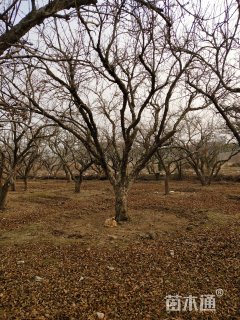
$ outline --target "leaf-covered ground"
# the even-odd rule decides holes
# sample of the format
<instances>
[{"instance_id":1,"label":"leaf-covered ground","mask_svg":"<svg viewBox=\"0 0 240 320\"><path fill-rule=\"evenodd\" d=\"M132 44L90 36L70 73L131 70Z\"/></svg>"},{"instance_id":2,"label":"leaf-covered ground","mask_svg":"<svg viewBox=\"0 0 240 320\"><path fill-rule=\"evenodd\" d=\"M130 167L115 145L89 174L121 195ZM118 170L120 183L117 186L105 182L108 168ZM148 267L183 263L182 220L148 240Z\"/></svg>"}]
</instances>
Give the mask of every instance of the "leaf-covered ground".
<instances>
[{"instance_id":1,"label":"leaf-covered ground","mask_svg":"<svg viewBox=\"0 0 240 320\"><path fill-rule=\"evenodd\" d=\"M135 184L129 196L129 211L133 221L111 229L103 227L104 219L113 215L113 195L107 182L86 181L81 195L73 195L72 190L73 186L64 182L32 182L28 192L22 192L20 183L16 193L10 194L8 209L0 215L0 319L41 320L45 319L68 320L72 319L93 320L104 314L105 319L111 320L206 319L240 319L240 235L239 184L218 184L205 188L189 182L174 182L171 187L175 192L168 196L163 196L163 185L158 182L139 182ZM166 312L166 296L180 295L183 309L185 298L193 294L199 310L201 295L211 295L215 297L216 311L176 311ZM222 297L216 294L216 289L221 289Z\"/></svg>"}]
</instances>

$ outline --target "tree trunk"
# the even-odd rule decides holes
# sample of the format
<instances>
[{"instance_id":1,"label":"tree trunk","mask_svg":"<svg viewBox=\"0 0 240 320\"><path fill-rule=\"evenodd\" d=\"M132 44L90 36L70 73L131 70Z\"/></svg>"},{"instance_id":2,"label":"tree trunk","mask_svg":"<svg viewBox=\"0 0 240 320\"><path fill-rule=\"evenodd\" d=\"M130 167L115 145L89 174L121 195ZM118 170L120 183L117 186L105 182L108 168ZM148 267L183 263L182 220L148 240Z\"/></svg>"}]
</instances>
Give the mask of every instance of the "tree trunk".
<instances>
[{"instance_id":1,"label":"tree trunk","mask_svg":"<svg viewBox=\"0 0 240 320\"><path fill-rule=\"evenodd\" d=\"M71 182L71 174L70 174L68 169L65 165L63 168L65 172L67 182Z\"/></svg>"},{"instance_id":2,"label":"tree trunk","mask_svg":"<svg viewBox=\"0 0 240 320\"><path fill-rule=\"evenodd\" d=\"M14 191L15 193L16 189L16 181L14 178L11 182L11 191Z\"/></svg>"},{"instance_id":3,"label":"tree trunk","mask_svg":"<svg viewBox=\"0 0 240 320\"><path fill-rule=\"evenodd\" d=\"M198 174L198 177L202 185L202 186L206 186L207 184L206 177L205 179L204 175L200 174Z\"/></svg>"},{"instance_id":4,"label":"tree trunk","mask_svg":"<svg viewBox=\"0 0 240 320\"><path fill-rule=\"evenodd\" d=\"M166 172L165 175L164 185L165 187L165 195L168 195L170 191L169 188L169 178L170 174Z\"/></svg>"},{"instance_id":5,"label":"tree trunk","mask_svg":"<svg viewBox=\"0 0 240 320\"><path fill-rule=\"evenodd\" d=\"M28 181L27 176L24 176L24 191L27 191L28 189Z\"/></svg>"},{"instance_id":6,"label":"tree trunk","mask_svg":"<svg viewBox=\"0 0 240 320\"><path fill-rule=\"evenodd\" d=\"M75 180L75 193L80 193L81 189L81 185L83 180L83 177L81 173L79 176L79 178L78 176Z\"/></svg>"},{"instance_id":7,"label":"tree trunk","mask_svg":"<svg viewBox=\"0 0 240 320\"><path fill-rule=\"evenodd\" d=\"M127 188L123 186L117 186L114 188L115 194L115 219L117 222L121 221L125 221L129 220L129 217L127 213Z\"/></svg>"},{"instance_id":8,"label":"tree trunk","mask_svg":"<svg viewBox=\"0 0 240 320\"><path fill-rule=\"evenodd\" d=\"M211 185L212 180L212 176L209 176L205 178L206 182L205 186L206 185L208 186Z\"/></svg>"},{"instance_id":9,"label":"tree trunk","mask_svg":"<svg viewBox=\"0 0 240 320\"><path fill-rule=\"evenodd\" d=\"M199 167L193 167L194 170L197 176L197 177L200 181L202 185L202 186L206 186L207 184L207 182L203 172L199 169L197 168Z\"/></svg>"},{"instance_id":10,"label":"tree trunk","mask_svg":"<svg viewBox=\"0 0 240 320\"><path fill-rule=\"evenodd\" d=\"M66 173L66 178L67 182L69 182L70 184L71 180L71 175L68 173L70 172Z\"/></svg>"},{"instance_id":11,"label":"tree trunk","mask_svg":"<svg viewBox=\"0 0 240 320\"><path fill-rule=\"evenodd\" d=\"M160 172L156 172L155 175L155 180L158 181L160 180Z\"/></svg>"},{"instance_id":12,"label":"tree trunk","mask_svg":"<svg viewBox=\"0 0 240 320\"><path fill-rule=\"evenodd\" d=\"M6 182L5 184L0 187L0 210L4 210L6 205L7 196L9 188L9 182Z\"/></svg>"},{"instance_id":13,"label":"tree trunk","mask_svg":"<svg viewBox=\"0 0 240 320\"><path fill-rule=\"evenodd\" d=\"M183 173L182 164L181 163L177 163L176 165L177 169L177 179L181 181L183 180Z\"/></svg>"}]
</instances>

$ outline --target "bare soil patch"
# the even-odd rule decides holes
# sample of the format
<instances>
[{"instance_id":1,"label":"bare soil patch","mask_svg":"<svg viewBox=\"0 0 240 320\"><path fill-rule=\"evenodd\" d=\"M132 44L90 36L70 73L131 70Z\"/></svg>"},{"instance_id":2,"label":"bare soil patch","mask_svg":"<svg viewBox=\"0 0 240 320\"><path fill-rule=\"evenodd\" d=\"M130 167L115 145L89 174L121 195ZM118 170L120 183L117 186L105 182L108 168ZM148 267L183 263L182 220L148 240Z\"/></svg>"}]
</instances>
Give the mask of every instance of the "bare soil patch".
<instances>
[{"instance_id":1,"label":"bare soil patch","mask_svg":"<svg viewBox=\"0 0 240 320\"><path fill-rule=\"evenodd\" d=\"M198 183L186 182L172 182L171 186L173 191L168 197L164 195L162 182L143 181L135 183L129 195L129 212L132 218L130 222L119 224L117 228L104 228L105 219L114 215L114 199L111 187L107 181L85 181L81 194L73 194L73 184L62 181L31 181L27 192L23 192L21 182L17 186L19 191L10 193L8 209L0 214L0 320L16 319L27 320L33 319L84 320L98 319L96 312L103 312L107 320L165 319L240 319L240 254L239 250L240 232L240 211L238 198L240 193L240 185L236 183L216 184L209 187L201 187ZM166 313L165 300L166 295L196 296L199 302L200 296L206 294L215 294L218 288L224 289L222 298L216 297L216 312L176 312Z\"/></svg>"}]
</instances>

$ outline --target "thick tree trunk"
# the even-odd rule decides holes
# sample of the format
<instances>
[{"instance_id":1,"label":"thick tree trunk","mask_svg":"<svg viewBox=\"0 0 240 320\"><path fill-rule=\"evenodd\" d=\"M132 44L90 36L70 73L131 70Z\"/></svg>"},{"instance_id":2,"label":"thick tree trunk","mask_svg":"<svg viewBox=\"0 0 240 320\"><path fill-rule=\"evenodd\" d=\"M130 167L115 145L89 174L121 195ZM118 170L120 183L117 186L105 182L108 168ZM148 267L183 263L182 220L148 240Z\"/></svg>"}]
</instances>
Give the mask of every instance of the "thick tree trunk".
<instances>
[{"instance_id":1,"label":"thick tree trunk","mask_svg":"<svg viewBox=\"0 0 240 320\"><path fill-rule=\"evenodd\" d=\"M194 170L197 176L197 177L200 181L202 185L202 186L206 186L207 184L206 177L205 179L204 173L201 173L203 172L196 167L193 167Z\"/></svg>"},{"instance_id":2,"label":"thick tree trunk","mask_svg":"<svg viewBox=\"0 0 240 320\"><path fill-rule=\"evenodd\" d=\"M115 219L117 222L121 221L125 221L129 220L129 217L127 213L127 188L123 186L117 186L114 188L115 194Z\"/></svg>"},{"instance_id":3,"label":"thick tree trunk","mask_svg":"<svg viewBox=\"0 0 240 320\"><path fill-rule=\"evenodd\" d=\"M202 186L206 186L208 184L205 177L201 174L198 174L198 177L202 185Z\"/></svg>"},{"instance_id":4,"label":"thick tree trunk","mask_svg":"<svg viewBox=\"0 0 240 320\"><path fill-rule=\"evenodd\" d=\"M211 185L212 180L212 176L208 176L206 179L206 185Z\"/></svg>"},{"instance_id":5,"label":"thick tree trunk","mask_svg":"<svg viewBox=\"0 0 240 320\"><path fill-rule=\"evenodd\" d=\"M83 176L82 175L78 175L80 176L76 178L75 181L75 193L80 193L81 191L81 185L83 180Z\"/></svg>"},{"instance_id":6,"label":"thick tree trunk","mask_svg":"<svg viewBox=\"0 0 240 320\"><path fill-rule=\"evenodd\" d=\"M7 181L5 184L0 187L0 210L4 210L6 206L7 195L8 193L9 188L9 184Z\"/></svg>"}]
</instances>

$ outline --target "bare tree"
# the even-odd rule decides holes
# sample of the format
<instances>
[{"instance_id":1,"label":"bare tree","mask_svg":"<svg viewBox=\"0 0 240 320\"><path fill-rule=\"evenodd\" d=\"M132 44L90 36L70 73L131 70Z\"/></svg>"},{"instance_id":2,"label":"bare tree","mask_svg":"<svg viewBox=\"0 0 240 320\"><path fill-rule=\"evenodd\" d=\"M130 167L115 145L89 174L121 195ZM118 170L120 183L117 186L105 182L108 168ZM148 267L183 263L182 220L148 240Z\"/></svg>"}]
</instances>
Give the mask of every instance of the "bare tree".
<instances>
[{"instance_id":1,"label":"bare tree","mask_svg":"<svg viewBox=\"0 0 240 320\"><path fill-rule=\"evenodd\" d=\"M182 165L182 161L186 159L186 157L183 153L179 147L173 145L173 144L162 148L158 150L155 156L160 168L162 168L165 174L164 182L165 190L165 195L167 195L170 193L169 180L171 175L178 169L181 162Z\"/></svg>"},{"instance_id":2,"label":"bare tree","mask_svg":"<svg viewBox=\"0 0 240 320\"><path fill-rule=\"evenodd\" d=\"M74 170L69 171L71 172L72 179L74 180L75 184L75 192L79 194L81 190L81 186L83 181L84 175L88 169L92 168L91 167L94 163L94 161L91 156L81 144L75 142L71 147L70 150L72 158L72 162L74 166ZM73 171L77 172L77 174L73 173L75 172Z\"/></svg>"},{"instance_id":3,"label":"bare tree","mask_svg":"<svg viewBox=\"0 0 240 320\"><path fill-rule=\"evenodd\" d=\"M48 125L44 123L35 123L36 119L34 119L31 112L18 113L16 109L11 109L7 111L5 109L1 115L1 136L0 140L1 156L1 174L0 197L0 209L5 209L7 194L11 185L14 192L15 190L15 181L18 167L22 162L32 151L38 139L42 139L48 135L48 133L44 131ZM5 104L7 103L5 99ZM3 98L4 92L2 96Z\"/></svg>"},{"instance_id":4,"label":"bare tree","mask_svg":"<svg viewBox=\"0 0 240 320\"><path fill-rule=\"evenodd\" d=\"M66 177L67 182L71 182L72 176L71 171L72 159L70 150L69 145L71 145L71 141L69 141L69 136L70 136L59 130L55 130L55 133L48 143L48 145L52 152L55 156L54 159L56 159L59 164L59 169L60 167L64 170Z\"/></svg>"},{"instance_id":5,"label":"bare tree","mask_svg":"<svg viewBox=\"0 0 240 320\"><path fill-rule=\"evenodd\" d=\"M178 177L182 179L182 167L186 156L185 156L183 152L178 146L175 142L176 136L168 141L165 145L158 149L154 155L151 158L146 165L146 168L149 173L155 175L156 180L160 180L161 174L164 173L165 195L169 194L169 179L172 174L176 171L178 171ZM152 141L149 136L149 135L144 132L145 130L141 130L141 135L143 139L139 142L138 152L143 152L139 150L143 149L147 150L151 147ZM180 130L178 128L178 133Z\"/></svg>"},{"instance_id":6,"label":"bare tree","mask_svg":"<svg viewBox=\"0 0 240 320\"><path fill-rule=\"evenodd\" d=\"M69 22L49 24L48 36L46 32L42 39L45 50L44 58L37 54L31 61L32 66L19 71L17 79L6 78L21 96L21 106L44 115L75 136L84 146L96 163L100 164L113 187L115 198L116 221L127 220L127 193L132 183L158 149L166 143L175 133L179 124L188 112L200 106L194 106L195 94L185 89L184 74L191 65L192 57L184 53L177 53L172 49L181 32L181 39L187 41L188 34L182 26L183 21L182 12L176 12L170 7L165 9L169 14L169 19L165 20L158 13L143 6L134 6L123 1L109 1L108 5L96 7L91 13L83 10L79 11L79 22L77 34ZM153 140L149 149L140 154L133 165L132 158L141 137L139 128L143 125L147 127L147 135ZM169 23L172 18L176 23L176 28ZM34 88L40 88L39 92L34 92Z\"/></svg>"},{"instance_id":7,"label":"bare tree","mask_svg":"<svg viewBox=\"0 0 240 320\"><path fill-rule=\"evenodd\" d=\"M41 150L40 145L41 141L39 138L38 141L35 141L31 149L31 153L30 151L22 160L17 169L17 174L23 179L24 183L24 190L27 191L28 189L28 179L31 173L34 177L36 174L36 170L34 170L35 165L38 172L41 166L37 165L37 161L41 158Z\"/></svg>"},{"instance_id":8,"label":"bare tree","mask_svg":"<svg viewBox=\"0 0 240 320\"><path fill-rule=\"evenodd\" d=\"M187 48L178 45L175 50L180 52L184 52L195 56L195 63L192 69L188 71L187 81L190 86L198 92L200 98L204 99L210 103L222 117L240 145L240 136L239 132L240 114L239 98L240 90L239 82L240 78L239 70L240 42L239 38L240 26L240 8L238 0L226 0L204 6L189 2L184 5L178 2L181 7L196 21L195 28L193 31L191 45Z\"/></svg>"},{"instance_id":9,"label":"bare tree","mask_svg":"<svg viewBox=\"0 0 240 320\"><path fill-rule=\"evenodd\" d=\"M215 119L204 121L204 117L196 116L193 118L186 118L183 132L182 133L181 139L179 139L179 147L185 152L187 161L194 171L201 182L202 186L210 185L213 178L216 178L220 171L223 165L239 152L239 147L234 143L232 135L223 132L222 126L218 123L218 126Z\"/></svg>"},{"instance_id":10,"label":"bare tree","mask_svg":"<svg viewBox=\"0 0 240 320\"><path fill-rule=\"evenodd\" d=\"M65 172L68 183L72 180L75 182L75 192L80 193L84 173L91 167L94 162L87 150L81 145L74 135L66 131L60 130L56 130L53 138L49 141L49 145L53 153L59 157L62 167Z\"/></svg>"},{"instance_id":11,"label":"bare tree","mask_svg":"<svg viewBox=\"0 0 240 320\"><path fill-rule=\"evenodd\" d=\"M48 178L56 178L58 174L62 167L62 163L61 160L58 155L54 154L51 149L52 148L49 148L48 144L45 144L44 147L43 151L39 160L41 168L44 169L46 169L48 176Z\"/></svg>"}]
</instances>

